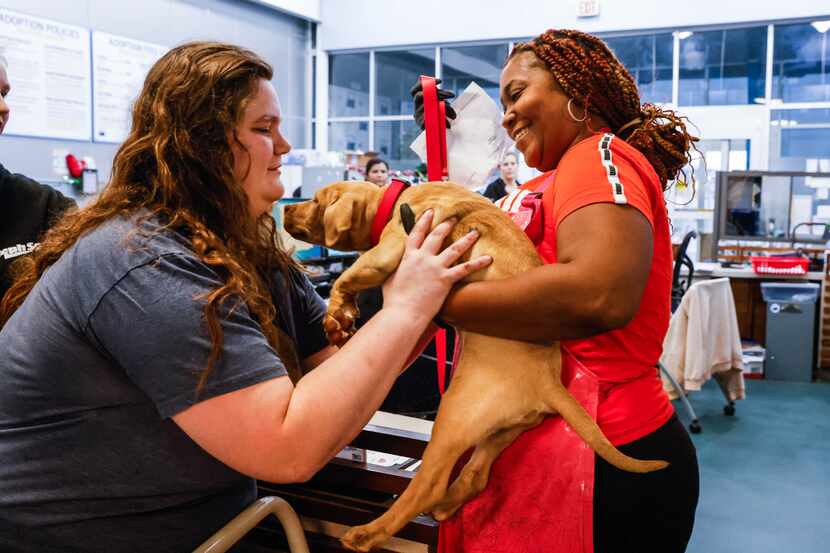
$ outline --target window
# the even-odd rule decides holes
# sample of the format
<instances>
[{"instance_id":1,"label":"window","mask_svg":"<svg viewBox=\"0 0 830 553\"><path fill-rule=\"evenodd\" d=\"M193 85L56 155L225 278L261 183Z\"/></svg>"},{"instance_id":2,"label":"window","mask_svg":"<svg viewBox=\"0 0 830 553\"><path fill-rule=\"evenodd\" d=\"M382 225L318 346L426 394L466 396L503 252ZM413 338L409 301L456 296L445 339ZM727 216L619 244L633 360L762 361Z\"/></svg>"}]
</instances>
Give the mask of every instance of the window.
<instances>
[{"instance_id":1,"label":"window","mask_svg":"<svg viewBox=\"0 0 830 553\"><path fill-rule=\"evenodd\" d=\"M830 172L830 109L795 109L793 110L775 110L771 112L770 127L770 170L806 171L811 172Z\"/></svg>"},{"instance_id":2,"label":"window","mask_svg":"<svg viewBox=\"0 0 830 553\"><path fill-rule=\"evenodd\" d=\"M788 235L797 236L802 240L810 235L815 239L826 243L827 233L830 229L830 192L830 178L826 174L822 176L793 176L790 207L790 227Z\"/></svg>"},{"instance_id":3,"label":"window","mask_svg":"<svg viewBox=\"0 0 830 553\"><path fill-rule=\"evenodd\" d=\"M329 61L329 117L369 116L369 52L354 54L332 54Z\"/></svg>"},{"instance_id":4,"label":"window","mask_svg":"<svg viewBox=\"0 0 830 553\"><path fill-rule=\"evenodd\" d=\"M317 55L312 55L311 59L312 63L311 72L311 91L312 97L311 99L312 103L311 107L312 115L312 120L316 119L317 98L316 94L317 92L316 88L317 82ZM312 29L316 29L316 25L314 25Z\"/></svg>"},{"instance_id":5,"label":"window","mask_svg":"<svg viewBox=\"0 0 830 553\"><path fill-rule=\"evenodd\" d=\"M776 25L774 32L773 65L773 86L772 97L788 102L830 101L830 46L828 38L830 31L830 20L788 25Z\"/></svg>"},{"instance_id":6,"label":"window","mask_svg":"<svg viewBox=\"0 0 830 553\"><path fill-rule=\"evenodd\" d=\"M380 121L375 123L374 149L380 153L380 157L389 161L391 171L402 171L415 169L421 162L415 153L410 149L410 145L420 133L421 129L415 124L414 120L409 119L397 121Z\"/></svg>"},{"instance_id":7,"label":"window","mask_svg":"<svg viewBox=\"0 0 830 553\"><path fill-rule=\"evenodd\" d=\"M628 69L638 86L641 102L660 103L670 103L672 99L673 38L670 32L662 34L609 38L604 40L624 66Z\"/></svg>"},{"instance_id":8,"label":"window","mask_svg":"<svg viewBox=\"0 0 830 553\"><path fill-rule=\"evenodd\" d=\"M414 109L410 91L420 75L435 75L435 48L426 48L405 51L381 52L376 52L375 57L376 92L375 101L375 115L405 115L414 113Z\"/></svg>"},{"instance_id":9,"label":"window","mask_svg":"<svg viewBox=\"0 0 830 553\"><path fill-rule=\"evenodd\" d=\"M369 148L369 138L368 128L365 123L357 122L330 122L328 125L328 131L329 135L328 139L330 151L367 151Z\"/></svg>"},{"instance_id":10,"label":"window","mask_svg":"<svg viewBox=\"0 0 830 553\"><path fill-rule=\"evenodd\" d=\"M441 48L442 82L441 88L454 92L456 96L460 95L469 84L474 81L485 90L490 97L499 105L499 80L502 68L508 54L508 44L503 44L493 45L472 46L445 48Z\"/></svg>"},{"instance_id":11,"label":"window","mask_svg":"<svg viewBox=\"0 0 830 553\"><path fill-rule=\"evenodd\" d=\"M774 148L770 161L776 163L776 168L807 171L830 171L830 109L801 109L797 110L776 110L771 113L770 144Z\"/></svg>"},{"instance_id":12,"label":"window","mask_svg":"<svg viewBox=\"0 0 830 553\"><path fill-rule=\"evenodd\" d=\"M305 137L306 135L306 126L307 118L300 116L294 116L284 115L279 123L280 131L293 147L298 148L303 148L306 143Z\"/></svg>"},{"instance_id":13,"label":"window","mask_svg":"<svg viewBox=\"0 0 830 553\"><path fill-rule=\"evenodd\" d=\"M727 29L711 31L677 33L680 39L679 66L679 105L729 105L759 103L765 100L765 79L767 26L759 27Z\"/></svg>"}]
</instances>

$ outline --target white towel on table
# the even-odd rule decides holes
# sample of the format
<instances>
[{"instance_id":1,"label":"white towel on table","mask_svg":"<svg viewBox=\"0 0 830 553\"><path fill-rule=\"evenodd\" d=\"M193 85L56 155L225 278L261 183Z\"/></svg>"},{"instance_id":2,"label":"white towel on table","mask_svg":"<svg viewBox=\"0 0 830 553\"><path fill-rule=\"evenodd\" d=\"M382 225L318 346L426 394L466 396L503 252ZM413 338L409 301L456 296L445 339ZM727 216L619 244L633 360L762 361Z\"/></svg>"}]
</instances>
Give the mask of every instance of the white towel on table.
<instances>
[{"instance_id":1,"label":"white towel on table","mask_svg":"<svg viewBox=\"0 0 830 553\"><path fill-rule=\"evenodd\" d=\"M713 376L717 376L725 386L732 400L744 399L745 393L740 335L732 292L728 278L696 282L687 290L677 310L672 316L667 334L664 340L661 362L686 391L699 391L703 383ZM670 385L664 378L664 386L667 391L672 390Z\"/></svg>"}]
</instances>

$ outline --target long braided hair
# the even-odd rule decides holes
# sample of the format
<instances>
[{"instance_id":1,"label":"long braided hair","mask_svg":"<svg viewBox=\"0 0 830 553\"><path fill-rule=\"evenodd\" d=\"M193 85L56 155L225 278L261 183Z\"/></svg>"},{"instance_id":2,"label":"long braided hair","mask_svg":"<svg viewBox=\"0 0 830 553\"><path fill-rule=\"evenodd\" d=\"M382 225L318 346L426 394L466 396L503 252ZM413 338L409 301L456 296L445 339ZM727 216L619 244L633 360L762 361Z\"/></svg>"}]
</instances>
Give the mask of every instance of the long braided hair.
<instances>
[{"instance_id":1,"label":"long braided hair","mask_svg":"<svg viewBox=\"0 0 830 553\"><path fill-rule=\"evenodd\" d=\"M110 183L95 201L79 211L70 211L46 234L37 250L31 256L23 257L13 269L16 278L0 305L0 327L18 309L44 272L84 234L117 217L146 212L146 218L157 217L169 228L189 236L194 253L223 277L225 283L201 298L212 347L195 392L201 391L221 355L223 339L220 317L244 302L261 327L270 345L276 349L294 380L300 378L295 346L287 334L274 323L278 314L270 290L274 275L281 272L286 278L299 267L280 243L273 218L265 213L255 222L249 220L247 195L235 179L232 141L244 149L234 130L260 79L272 79L272 67L254 53L234 45L212 42L193 42L171 49L150 69L142 90L132 108L132 130L115 155Z\"/></svg>"},{"instance_id":2,"label":"long braided hair","mask_svg":"<svg viewBox=\"0 0 830 553\"><path fill-rule=\"evenodd\" d=\"M506 61L523 52L532 52L545 65L565 94L584 107L587 113L593 113L603 118L615 133L642 153L651 164L665 189L680 173L685 180L684 168L692 161L690 152L698 138L688 133L686 126L686 118L669 109L662 108L650 103L641 105L636 83L630 74L601 39L576 30L555 30L551 29L528 42L516 44Z\"/></svg>"}]
</instances>

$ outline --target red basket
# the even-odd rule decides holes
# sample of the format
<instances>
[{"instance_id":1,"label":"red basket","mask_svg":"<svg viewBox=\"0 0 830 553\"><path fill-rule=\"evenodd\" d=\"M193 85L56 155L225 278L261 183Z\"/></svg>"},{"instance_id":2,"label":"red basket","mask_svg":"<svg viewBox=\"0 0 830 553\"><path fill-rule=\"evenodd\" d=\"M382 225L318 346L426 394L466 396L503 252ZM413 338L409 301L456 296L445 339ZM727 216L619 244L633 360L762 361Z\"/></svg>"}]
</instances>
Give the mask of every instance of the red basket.
<instances>
[{"instance_id":1,"label":"red basket","mask_svg":"<svg viewBox=\"0 0 830 553\"><path fill-rule=\"evenodd\" d=\"M779 257L751 256L751 262L753 271L758 274L785 275L806 275L809 264L809 259L801 257Z\"/></svg>"}]
</instances>

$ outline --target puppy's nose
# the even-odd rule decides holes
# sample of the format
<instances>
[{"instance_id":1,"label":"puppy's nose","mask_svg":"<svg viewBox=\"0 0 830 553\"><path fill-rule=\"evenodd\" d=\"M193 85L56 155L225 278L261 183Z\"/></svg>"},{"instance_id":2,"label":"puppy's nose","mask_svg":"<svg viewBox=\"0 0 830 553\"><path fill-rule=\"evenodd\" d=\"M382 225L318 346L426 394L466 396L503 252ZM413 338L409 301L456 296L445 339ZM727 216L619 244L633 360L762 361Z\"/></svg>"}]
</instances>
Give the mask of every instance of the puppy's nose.
<instances>
[{"instance_id":1,"label":"puppy's nose","mask_svg":"<svg viewBox=\"0 0 830 553\"><path fill-rule=\"evenodd\" d=\"M296 204L288 204L284 206L283 216L286 223L287 224L295 219L296 215Z\"/></svg>"}]
</instances>

